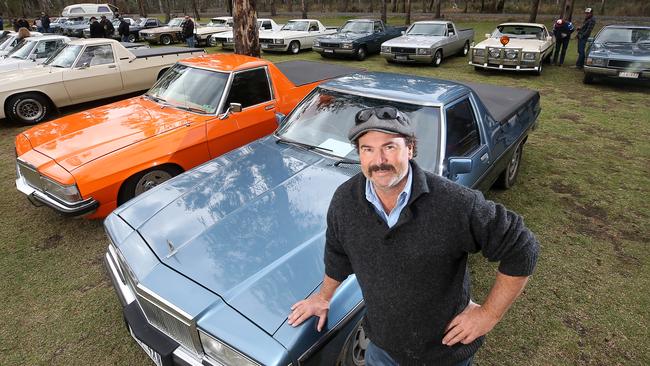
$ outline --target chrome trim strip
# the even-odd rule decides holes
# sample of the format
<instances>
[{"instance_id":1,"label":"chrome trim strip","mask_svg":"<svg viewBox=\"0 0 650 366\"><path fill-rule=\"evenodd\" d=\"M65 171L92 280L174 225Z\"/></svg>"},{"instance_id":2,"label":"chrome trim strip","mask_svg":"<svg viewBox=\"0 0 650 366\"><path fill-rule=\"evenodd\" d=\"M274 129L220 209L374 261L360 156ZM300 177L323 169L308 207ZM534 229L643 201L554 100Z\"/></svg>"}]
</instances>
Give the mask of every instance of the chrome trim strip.
<instances>
[{"instance_id":1,"label":"chrome trim strip","mask_svg":"<svg viewBox=\"0 0 650 366\"><path fill-rule=\"evenodd\" d=\"M326 333L313 345L298 358L298 363L299 365L303 362L320 348L337 332L353 317L360 311L365 303L362 299L354 308L331 329Z\"/></svg>"},{"instance_id":2,"label":"chrome trim strip","mask_svg":"<svg viewBox=\"0 0 650 366\"><path fill-rule=\"evenodd\" d=\"M149 301L154 304L158 305L162 305L167 308L159 307L163 310L167 312L178 320L190 326L192 322L192 317L179 308L174 305L150 290L140 283L137 283L136 288L136 292ZM170 314L172 313L177 313L175 314Z\"/></svg>"},{"instance_id":3,"label":"chrome trim strip","mask_svg":"<svg viewBox=\"0 0 650 366\"><path fill-rule=\"evenodd\" d=\"M202 362L202 360L198 360L190 353L184 348L182 346L178 346L173 352L174 355L191 366L204 366ZM223 366L220 364L218 364L214 366Z\"/></svg>"},{"instance_id":4,"label":"chrome trim strip","mask_svg":"<svg viewBox=\"0 0 650 366\"><path fill-rule=\"evenodd\" d=\"M420 106L438 107L442 107L444 105L441 103L428 102L424 102L402 99L394 98L382 95L371 93L352 90L338 88L325 85L320 85L321 88L345 94L349 94L377 99L392 101L408 104Z\"/></svg>"},{"instance_id":5,"label":"chrome trim strip","mask_svg":"<svg viewBox=\"0 0 650 366\"><path fill-rule=\"evenodd\" d=\"M114 288L123 307L131 303L136 299L135 295L125 284L121 283L118 273L119 273L115 261L110 252L110 246L109 251L105 255L105 263L108 270L109 276L111 278Z\"/></svg>"}]
</instances>

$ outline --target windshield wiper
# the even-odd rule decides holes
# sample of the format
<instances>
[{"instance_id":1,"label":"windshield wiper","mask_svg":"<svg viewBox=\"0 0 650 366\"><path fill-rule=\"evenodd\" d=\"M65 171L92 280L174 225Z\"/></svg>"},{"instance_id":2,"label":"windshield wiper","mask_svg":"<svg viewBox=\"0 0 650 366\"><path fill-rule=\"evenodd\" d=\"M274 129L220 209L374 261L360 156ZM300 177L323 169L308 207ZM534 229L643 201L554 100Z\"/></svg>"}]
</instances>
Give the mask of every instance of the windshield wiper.
<instances>
[{"instance_id":1,"label":"windshield wiper","mask_svg":"<svg viewBox=\"0 0 650 366\"><path fill-rule=\"evenodd\" d=\"M360 162L359 161L345 158L343 158L337 161L332 165L337 166L338 166L342 164L351 164L349 165L356 164L360 164Z\"/></svg>"},{"instance_id":2,"label":"windshield wiper","mask_svg":"<svg viewBox=\"0 0 650 366\"><path fill-rule=\"evenodd\" d=\"M148 94L144 94L143 97L156 102L167 105L168 103L163 99L159 97L152 95Z\"/></svg>"},{"instance_id":3,"label":"windshield wiper","mask_svg":"<svg viewBox=\"0 0 650 366\"><path fill-rule=\"evenodd\" d=\"M175 106L176 108L202 114L204 114L208 113L208 112L202 109L194 107L188 106Z\"/></svg>"},{"instance_id":4,"label":"windshield wiper","mask_svg":"<svg viewBox=\"0 0 650 366\"><path fill-rule=\"evenodd\" d=\"M334 151L333 150L315 145L294 141L292 140L277 136L279 140L276 140L276 143L282 143L289 144L297 146L304 148L308 150L312 150L316 149L332 153Z\"/></svg>"}]
</instances>

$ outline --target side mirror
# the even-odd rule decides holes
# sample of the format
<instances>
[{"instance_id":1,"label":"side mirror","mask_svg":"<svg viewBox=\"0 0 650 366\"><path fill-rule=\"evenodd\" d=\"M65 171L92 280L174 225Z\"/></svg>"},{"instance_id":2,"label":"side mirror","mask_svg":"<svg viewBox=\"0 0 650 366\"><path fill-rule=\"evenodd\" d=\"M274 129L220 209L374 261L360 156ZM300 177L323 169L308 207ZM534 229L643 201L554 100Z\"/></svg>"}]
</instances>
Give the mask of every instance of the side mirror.
<instances>
[{"instance_id":1,"label":"side mirror","mask_svg":"<svg viewBox=\"0 0 650 366\"><path fill-rule=\"evenodd\" d=\"M490 38L491 36L491 34L489 33L485 33L485 38Z\"/></svg>"},{"instance_id":2,"label":"side mirror","mask_svg":"<svg viewBox=\"0 0 650 366\"><path fill-rule=\"evenodd\" d=\"M472 160L468 158L450 158L448 161L448 178L451 180L456 180L459 173L460 174L464 174L472 172Z\"/></svg>"},{"instance_id":3,"label":"side mirror","mask_svg":"<svg viewBox=\"0 0 650 366\"><path fill-rule=\"evenodd\" d=\"M594 37L588 37L587 42L588 43L593 43L594 41Z\"/></svg>"},{"instance_id":4,"label":"side mirror","mask_svg":"<svg viewBox=\"0 0 650 366\"><path fill-rule=\"evenodd\" d=\"M405 33L405 31L401 31L401 35L404 35Z\"/></svg>"},{"instance_id":5,"label":"side mirror","mask_svg":"<svg viewBox=\"0 0 650 366\"><path fill-rule=\"evenodd\" d=\"M37 54L33 53L34 54L30 54L28 57L28 59L33 60L31 61L35 61L37 58Z\"/></svg>"},{"instance_id":6,"label":"side mirror","mask_svg":"<svg viewBox=\"0 0 650 366\"><path fill-rule=\"evenodd\" d=\"M284 121L286 117L287 116L281 113L277 112L276 111L275 115L278 126L282 126L282 124Z\"/></svg>"},{"instance_id":7,"label":"side mirror","mask_svg":"<svg viewBox=\"0 0 650 366\"><path fill-rule=\"evenodd\" d=\"M553 37L551 36L547 36L546 39L548 41L552 41Z\"/></svg>"},{"instance_id":8,"label":"side mirror","mask_svg":"<svg viewBox=\"0 0 650 366\"><path fill-rule=\"evenodd\" d=\"M239 103L230 103L229 107L227 109L224 113L224 114L219 117L220 120L223 120L229 117L229 115L233 113L237 113L242 111L242 105Z\"/></svg>"},{"instance_id":9,"label":"side mirror","mask_svg":"<svg viewBox=\"0 0 650 366\"><path fill-rule=\"evenodd\" d=\"M76 68L80 70L83 69L87 69L89 66L89 62L85 62L81 64L81 65Z\"/></svg>"}]
</instances>

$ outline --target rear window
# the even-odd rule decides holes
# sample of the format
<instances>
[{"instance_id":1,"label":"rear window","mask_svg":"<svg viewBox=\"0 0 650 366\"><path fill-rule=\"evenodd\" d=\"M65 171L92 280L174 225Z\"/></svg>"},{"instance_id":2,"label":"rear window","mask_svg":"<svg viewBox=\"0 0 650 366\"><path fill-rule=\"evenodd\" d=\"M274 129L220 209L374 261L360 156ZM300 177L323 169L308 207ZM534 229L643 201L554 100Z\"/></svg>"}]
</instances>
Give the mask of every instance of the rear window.
<instances>
[{"instance_id":1,"label":"rear window","mask_svg":"<svg viewBox=\"0 0 650 366\"><path fill-rule=\"evenodd\" d=\"M71 8L69 11L70 14L82 14L86 12L80 7L73 7L75 8Z\"/></svg>"}]
</instances>

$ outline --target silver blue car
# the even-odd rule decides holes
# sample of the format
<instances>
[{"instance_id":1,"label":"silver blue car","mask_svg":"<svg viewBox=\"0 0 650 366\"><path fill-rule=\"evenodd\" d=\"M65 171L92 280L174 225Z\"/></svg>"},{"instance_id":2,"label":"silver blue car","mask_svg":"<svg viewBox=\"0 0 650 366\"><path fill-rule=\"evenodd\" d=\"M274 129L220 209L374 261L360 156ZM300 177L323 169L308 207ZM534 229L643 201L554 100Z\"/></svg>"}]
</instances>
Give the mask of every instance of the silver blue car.
<instances>
[{"instance_id":1,"label":"silver blue car","mask_svg":"<svg viewBox=\"0 0 650 366\"><path fill-rule=\"evenodd\" d=\"M508 188L514 184L521 165L523 147L540 114L539 94L531 90L479 84L466 84L414 76L382 73L358 73L328 81L315 89L287 117L279 116L279 127L275 134L251 143L186 172L146 192L115 210L104 222L111 243L104 259L121 303L128 332L157 365L362 365L367 341L363 329L364 301L354 275L343 282L331 301L326 327L318 333L314 318L295 328L286 323L291 305L319 290L324 273L323 252L325 242L326 212L336 187L360 172L357 153L346 137L356 112L361 108L384 105L396 106L417 125L419 166L467 186L485 190L495 184Z\"/></svg>"}]
</instances>

